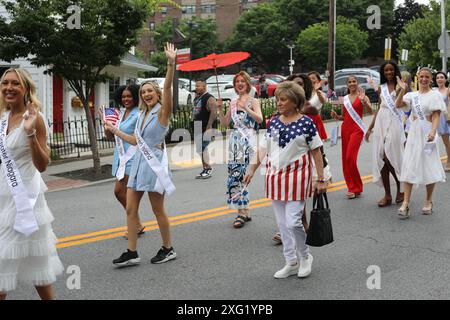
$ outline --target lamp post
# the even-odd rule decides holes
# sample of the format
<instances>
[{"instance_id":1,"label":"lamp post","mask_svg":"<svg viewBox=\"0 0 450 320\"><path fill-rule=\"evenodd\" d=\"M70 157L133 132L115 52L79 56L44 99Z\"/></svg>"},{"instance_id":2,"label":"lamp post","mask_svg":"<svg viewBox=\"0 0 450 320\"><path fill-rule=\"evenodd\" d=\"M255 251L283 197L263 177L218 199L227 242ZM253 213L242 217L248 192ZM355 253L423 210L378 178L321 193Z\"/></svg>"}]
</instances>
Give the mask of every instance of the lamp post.
<instances>
[{"instance_id":1,"label":"lamp post","mask_svg":"<svg viewBox=\"0 0 450 320\"><path fill-rule=\"evenodd\" d=\"M192 31L193 27L197 27L197 23L191 20L192 21L187 22L187 24L189 28L189 43L190 55L191 61L193 56L192 53ZM189 71L189 92L193 91L192 90L191 86L192 78L192 73L193 72Z\"/></svg>"},{"instance_id":2,"label":"lamp post","mask_svg":"<svg viewBox=\"0 0 450 320\"><path fill-rule=\"evenodd\" d=\"M445 0L441 0L440 2L441 6L441 26L443 41L443 48L444 48L442 56L442 70L446 75L447 73L447 44L446 23L445 18L446 20L445 13Z\"/></svg>"},{"instance_id":3,"label":"lamp post","mask_svg":"<svg viewBox=\"0 0 450 320\"><path fill-rule=\"evenodd\" d=\"M328 53L328 66L329 76L328 80L329 90L334 91L334 85L335 63L336 39L336 4L335 0L329 0L329 30Z\"/></svg>"},{"instance_id":4,"label":"lamp post","mask_svg":"<svg viewBox=\"0 0 450 320\"><path fill-rule=\"evenodd\" d=\"M290 50L290 54L289 67L290 75L292 75L293 71L293 67L294 63L293 58L293 50L295 47L295 45L287 45L287 46Z\"/></svg>"}]
</instances>

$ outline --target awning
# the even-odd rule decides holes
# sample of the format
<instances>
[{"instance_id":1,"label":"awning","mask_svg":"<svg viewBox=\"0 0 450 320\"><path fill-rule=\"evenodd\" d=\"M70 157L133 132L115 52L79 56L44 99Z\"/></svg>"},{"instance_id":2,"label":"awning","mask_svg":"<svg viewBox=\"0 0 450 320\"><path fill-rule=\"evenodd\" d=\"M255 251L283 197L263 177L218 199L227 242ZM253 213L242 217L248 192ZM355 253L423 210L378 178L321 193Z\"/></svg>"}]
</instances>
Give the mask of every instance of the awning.
<instances>
[{"instance_id":1,"label":"awning","mask_svg":"<svg viewBox=\"0 0 450 320\"><path fill-rule=\"evenodd\" d=\"M137 69L141 71L149 71L154 72L158 70L159 69L155 67L148 64L143 60L135 56L128 52L127 52L124 58L120 59L123 66L129 67Z\"/></svg>"}]
</instances>

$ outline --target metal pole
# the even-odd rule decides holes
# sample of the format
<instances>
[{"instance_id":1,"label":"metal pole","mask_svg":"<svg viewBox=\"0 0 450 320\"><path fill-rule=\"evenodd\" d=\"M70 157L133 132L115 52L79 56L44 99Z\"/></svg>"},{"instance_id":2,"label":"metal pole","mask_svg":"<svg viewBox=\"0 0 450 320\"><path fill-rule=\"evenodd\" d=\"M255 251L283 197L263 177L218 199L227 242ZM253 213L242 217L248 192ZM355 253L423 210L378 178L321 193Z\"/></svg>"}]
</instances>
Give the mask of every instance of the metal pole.
<instances>
[{"instance_id":1,"label":"metal pole","mask_svg":"<svg viewBox=\"0 0 450 320\"><path fill-rule=\"evenodd\" d=\"M328 53L328 67L329 73L328 84L330 90L334 91L334 85L335 63L335 56L336 40L335 42L336 36L336 23L335 19L336 11L336 5L335 0L329 0L329 20Z\"/></svg>"},{"instance_id":2,"label":"metal pole","mask_svg":"<svg viewBox=\"0 0 450 320\"><path fill-rule=\"evenodd\" d=\"M293 48L295 48L295 45L289 45L287 46L290 50L290 54L289 67L290 75L294 74L293 73L293 66L292 62L293 58Z\"/></svg>"},{"instance_id":3,"label":"metal pole","mask_svg":"<svg viewBox=\"0 0 450 320\"><path fill-rule=\"evenodd\" d=\"M192 33L193 23L191 22L189 22L189 40L190 56L190 60L194 60L192 58ZM193 72L189 71L189 92L192 92L191 84L192 80L192 73Z\"/></svg>"},{"instance_id":4,"label":"metal pole","mask_svg":"<svg viewBox=\"0 0 450 320\"><path fill-rule=\"evenodd\" d=\"M441 0L441 27L443 39L443 44L444 50L443 48L442 63L442 71L447 74L447 40L445 15L445 0Z\"/></svg>"}]
</instances>

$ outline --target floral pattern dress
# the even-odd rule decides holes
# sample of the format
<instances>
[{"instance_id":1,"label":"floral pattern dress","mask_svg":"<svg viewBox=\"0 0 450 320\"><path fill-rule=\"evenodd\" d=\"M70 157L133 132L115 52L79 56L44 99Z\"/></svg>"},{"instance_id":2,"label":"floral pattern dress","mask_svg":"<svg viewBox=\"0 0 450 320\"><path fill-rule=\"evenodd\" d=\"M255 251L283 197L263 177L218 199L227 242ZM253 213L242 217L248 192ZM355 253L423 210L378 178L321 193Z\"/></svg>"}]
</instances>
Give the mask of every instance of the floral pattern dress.
<instances>
[{"instance_id":1,"label":"floral pattern dress","mask_svg":"<svg viewBox=\"0 0 450 320\"><path fill-rule=\"evenodd\" d=\"M255 152L256 140L256 134L254 128L256 121L246 112L242 110L237 110L236 104L237 100L233 100L230 107L233 115L233 111L236 115L231 118L233 129L229 138L228 159L228 166L227 191L226 193L228 197L227 202L229 207L235 209L249 209L249 192L244 186L242 181L248 166ZM248 128L247 133L250 135L246 136L243 132L244 131L237 128L242 127ZM250 109L251 107L251 98L247 103ZM234 119L238 122L240 123L235 123Z\"/></svg>"}]
</instances>

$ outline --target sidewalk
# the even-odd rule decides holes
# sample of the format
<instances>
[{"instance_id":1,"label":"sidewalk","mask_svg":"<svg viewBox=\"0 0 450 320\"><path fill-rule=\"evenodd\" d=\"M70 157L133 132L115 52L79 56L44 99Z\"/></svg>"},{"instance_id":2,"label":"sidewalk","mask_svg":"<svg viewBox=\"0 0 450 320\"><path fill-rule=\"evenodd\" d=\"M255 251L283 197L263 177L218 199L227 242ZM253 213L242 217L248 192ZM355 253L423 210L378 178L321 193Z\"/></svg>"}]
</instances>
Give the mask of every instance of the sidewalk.
<instances>
[{"instance_id":1,"label":"sidewalk","mask_svg":"<svg viewBox=\"0 0 450 320\"><path fill-rule=\"evenodd\" d=\"M48 192L53 192L77 188L116 180L113 178L92 182L93 181L79 180L54 176L57 174L94 167L92 159L84 159L82 160L69 160L62 162L59 161L55 164L50 164L47 169L46 172L42 173L42 177L48 188ZM184 142L166 146L167 147L171 171L183 170L201 167L201 159L195 151L195 145L191 142ZM219 137L210 144L210 151L212 163L217 165L226 164L227 148L227 142L225 137ZM113 159L113 155L101 156L101 165L112 164ZM332 127L336 125L336 121L332 120L324 123L328 135L330 135ZM372 115L364 117L364 121L368 127L372 119ZM264 133L260 132L260 136Z\"/></svg>"}]
</instances>

